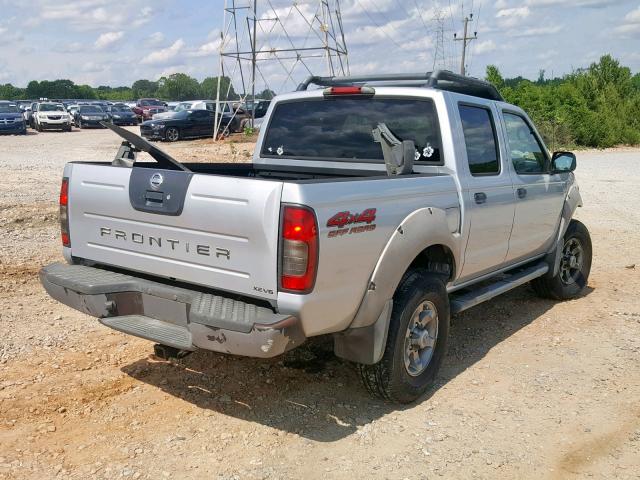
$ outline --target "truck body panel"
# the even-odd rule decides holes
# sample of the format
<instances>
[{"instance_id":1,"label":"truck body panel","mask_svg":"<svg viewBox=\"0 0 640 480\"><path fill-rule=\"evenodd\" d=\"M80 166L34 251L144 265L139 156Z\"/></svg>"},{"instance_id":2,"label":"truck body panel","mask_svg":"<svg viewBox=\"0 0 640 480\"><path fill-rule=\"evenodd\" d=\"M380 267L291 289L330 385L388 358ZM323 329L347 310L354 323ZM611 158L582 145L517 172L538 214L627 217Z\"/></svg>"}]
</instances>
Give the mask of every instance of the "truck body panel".
<instances>
[{"instance_id":1,"label":"truck body panel","mask_svg":"<svg viewBox=\"0 0 640 480\"><path fill-rule=\"evenodd\" d=\"M187 190L181 215L173 216L145 212L134 209L130 201L129 186L132 169L100 165L74 164L70 176L70 216L73 256L104 264L265 299L275 300L277 295L277 252L280 202L282 182L262 180L228 178L211 175L193 175Z\"/></svg>"}]
</instances>

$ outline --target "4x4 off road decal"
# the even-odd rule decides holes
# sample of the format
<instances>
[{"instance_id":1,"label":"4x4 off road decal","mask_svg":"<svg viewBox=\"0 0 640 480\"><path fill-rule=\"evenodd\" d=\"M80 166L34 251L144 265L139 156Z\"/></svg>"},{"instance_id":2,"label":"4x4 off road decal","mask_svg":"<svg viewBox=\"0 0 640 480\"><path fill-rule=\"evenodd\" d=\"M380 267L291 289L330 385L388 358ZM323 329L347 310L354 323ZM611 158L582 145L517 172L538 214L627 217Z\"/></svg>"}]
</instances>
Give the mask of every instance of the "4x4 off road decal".
<instances>
[{"instance_id":1,"label":"4x4 off road decal","mask_svg":"<svg viewBox=\"0 0 640 480\"><path fill-rule=\"evenodd\" d=\"M328 238L332 238L347 235L369 232L376 229L376 225L373 223L376 218L376 208L369 208L360 213L352 213L348 211L339 212L330 218L327 222L327 227L330 228L336 227L336 230L331 230L328 234ZM366 224L364 225L357 225L359 224Z\"/></svg>"}]
</instances>

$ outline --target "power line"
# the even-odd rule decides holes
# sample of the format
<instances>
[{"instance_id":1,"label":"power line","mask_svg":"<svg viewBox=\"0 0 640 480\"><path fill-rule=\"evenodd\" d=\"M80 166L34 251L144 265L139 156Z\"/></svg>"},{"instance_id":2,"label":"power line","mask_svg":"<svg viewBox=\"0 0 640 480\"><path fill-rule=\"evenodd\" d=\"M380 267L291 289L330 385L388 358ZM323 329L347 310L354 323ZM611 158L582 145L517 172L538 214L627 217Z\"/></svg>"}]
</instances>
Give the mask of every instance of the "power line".
<instances>
[{"instance_id":1,"label":"power line","mask_svg":"<svg viewBox=\"0 0 640 480\"><path fill-rule=\"evenodd\" d=\"M368 11L362 4L360 0L356 0L356 2L364 12L367 16L381 31L389 40L401 50L405 50L405 48L393 39L383 28L371 15Z\"/></svg>"}]
</instances>

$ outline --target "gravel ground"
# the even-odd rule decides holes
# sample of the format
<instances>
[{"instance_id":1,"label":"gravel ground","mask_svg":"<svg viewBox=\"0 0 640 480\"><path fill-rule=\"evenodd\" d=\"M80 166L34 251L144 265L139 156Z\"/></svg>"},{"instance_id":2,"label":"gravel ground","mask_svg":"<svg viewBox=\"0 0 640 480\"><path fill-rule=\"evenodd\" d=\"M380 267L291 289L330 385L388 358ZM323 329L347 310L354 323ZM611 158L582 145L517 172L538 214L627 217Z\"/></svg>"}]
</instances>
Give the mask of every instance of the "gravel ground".
<instances>
[{"instance_id":1,"label":"gravel ground","mask_svg":"<svg viewBox=\"0 0 640 480\"><path fill-rule=\"evenodd\" d=\"M43 264L60 259L56 200L63 164L70 160L110 160L120 142L110 131L31 134L25 137L0 137L0 338L0 479L86 478L218 478L223 479L348 478L413 479L438 478L640 478L640 211L640 149L579 152L577 173L585 203L578 216L593 233L594 261L589 287L582 298L562 304L536 298L527 286L453 318L449 352L435 388L418 404L400 407L372 400L360 387L354 368L330 355L323 344L313 344L282 359L265 361L198 352L176 363L153 358L151 343L102 328L95 320L48 299L37 282L37 271ZM252 149L252 143L215 144L204 140L162 146L182 160L246 161Z\"/></svg>"}]
</instances>

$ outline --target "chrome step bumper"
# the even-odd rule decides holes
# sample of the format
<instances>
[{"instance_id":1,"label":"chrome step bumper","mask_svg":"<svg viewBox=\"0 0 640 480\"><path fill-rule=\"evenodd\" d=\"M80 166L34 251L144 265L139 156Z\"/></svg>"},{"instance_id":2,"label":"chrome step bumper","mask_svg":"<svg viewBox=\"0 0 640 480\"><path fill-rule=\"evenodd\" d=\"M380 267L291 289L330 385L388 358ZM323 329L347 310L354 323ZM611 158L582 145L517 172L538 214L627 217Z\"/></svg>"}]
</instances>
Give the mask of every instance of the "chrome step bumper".
<instances>
[{"instance_id":1,"label":"chrome step bumper","mask_svg":"<svg viewBox=\"0 0 640 480\"><path fill-rule=\"evenodd\" d=\"M198 348L239 355L266 358L276 356L301 344L306 340L298 319L292 316L277 314L267 307L232 299L219 295L174 286L124 273L115 272L102 268L54 263L43 268L40 272L40 280L49 295L64 304L100 319L101 323L116 330L184 350L194 350Z\"/></svg>"}]
</instances>

